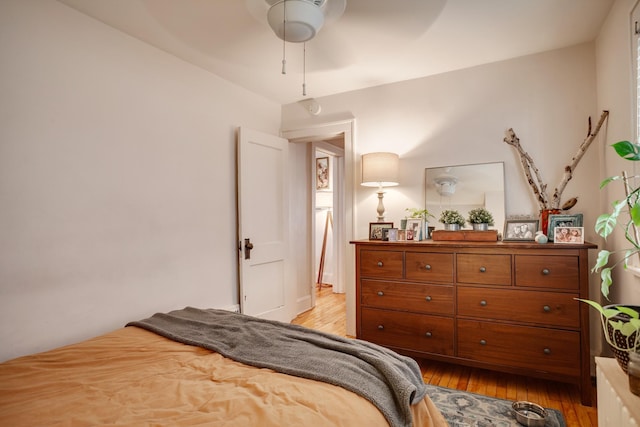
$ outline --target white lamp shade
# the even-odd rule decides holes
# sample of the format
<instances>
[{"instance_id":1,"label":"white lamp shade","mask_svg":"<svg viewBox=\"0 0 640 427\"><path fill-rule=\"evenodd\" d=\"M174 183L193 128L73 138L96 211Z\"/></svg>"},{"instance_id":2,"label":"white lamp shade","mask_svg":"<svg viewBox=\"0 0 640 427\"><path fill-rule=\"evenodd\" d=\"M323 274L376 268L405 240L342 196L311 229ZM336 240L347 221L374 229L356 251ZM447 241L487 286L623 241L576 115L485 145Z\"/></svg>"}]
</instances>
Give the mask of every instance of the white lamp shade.
<instances>
[{"instance_id":1,"label":"white lamp shade","mask_svg":"<svg viewBox=\"0 0 640 427\"><path fill-rule=\"evenodd\" d=\"M324 24L324 15L320 7L308 1L300 0L286 0L274 4L268 11L267 18L270 26L279 38L288 42L306 42L314 37Z\"/></svg>"},{"instance_id":2,"label":"white lamp shade","mask_svg":"<svg viewBox=\"0 0 640 427\"><path fill-rule=\"evenodd\" d=\"M385 187L398 185L399 161L399 156L394 153L382 152L365 154L362 157L362 178L361 185L371 187Z\"/></svg>"}]
</instances>

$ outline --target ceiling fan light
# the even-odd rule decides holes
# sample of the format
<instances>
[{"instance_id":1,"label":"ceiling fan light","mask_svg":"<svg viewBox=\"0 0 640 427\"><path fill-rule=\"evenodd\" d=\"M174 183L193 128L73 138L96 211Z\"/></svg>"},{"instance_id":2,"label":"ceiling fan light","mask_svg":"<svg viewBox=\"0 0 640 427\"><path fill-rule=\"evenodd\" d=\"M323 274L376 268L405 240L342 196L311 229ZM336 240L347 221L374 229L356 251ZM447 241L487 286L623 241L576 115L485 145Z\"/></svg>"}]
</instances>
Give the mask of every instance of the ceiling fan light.
<instances>
[{"instance_id":1,"label":"ceiling fan light","mask_svg":"<svg viewBox=\"0 0 640 427\"><path fill-rule=\"evenodd\" d=\"M324 22L324 15L321 9L313 3L303 0L283 0L273 5L269 10L267 16L269 25L280 39L290 42L305 42L313 38L321 28ZM286 20L284 15L286 9Z\"/></svg>"}]
</instances>

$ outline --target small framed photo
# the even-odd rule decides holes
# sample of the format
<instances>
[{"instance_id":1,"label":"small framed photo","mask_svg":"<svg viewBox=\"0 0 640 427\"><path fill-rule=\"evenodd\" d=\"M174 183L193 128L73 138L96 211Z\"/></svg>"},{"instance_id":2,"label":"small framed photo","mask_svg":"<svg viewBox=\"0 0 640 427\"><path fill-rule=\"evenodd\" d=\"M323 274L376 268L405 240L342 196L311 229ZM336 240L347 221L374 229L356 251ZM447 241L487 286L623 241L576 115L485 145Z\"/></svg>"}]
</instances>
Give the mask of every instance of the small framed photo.
<instances>
[{"instance_id":1,"label":"small framed photo","mask_svg":"<svg viewBox=\"0 0 640 427\"><path fill-rule=\"evenodd\" d=\"M554 234L554 243L559 243L563 244L567 243L574 244L584 244L584 227L555 227Z\"/></svg>"},{"instance_id":2,"label":"small framed photo","mask_svg":"<svg viewBox=\"0 0 640 427\"><path fill-rule=\"evenodd\" d=\"M560 214L553 214L549 216L549 222L547 234L549 241L555 241L554 236L555 231L554 231L556 227L583 227L583 214L566 215Z\"/></svg>"},{"instance_id":3,"label":"small framed photo","mask_svg":"<svg viewBox=\"0 0 640 427\"><path fill-rule=\"evenodd\" d=\"M398 241L406 241L406 230L402 229L399 229L398 232Z\"/></svg>"},{"instance_id":4,"label":"small framed photo","mask_svg":"<svg viewBox=\"0 0 640 427\"><path fill-rule=\"evenodd\" d=\"M425 238L422 233L424 226L424 220L420 218L408 218L406 228L407 231L411 230L413 238L413 240L424 240Z\"/></svg>"},{"instance_id":5,"label":"small framed photo","mask_svg":"<svg viewBox=\"0 0 640 427\"><path fill-rule=\"evenodd\" d=\"M406 236L406 240L412 240L414 239L413 230L409 229L406 229L405 232Z\"/></svg>"},{"instance_id":6,"label":"small framed photo","mask_svg":"<svg viewBox=\"0 0 640 427\"><path fill-rule=\"evenodd\" d=\"M329 157L322 157L320 158L316 158L316 190L330 190L329 181Z\"/></svg>"},{"instance_id":7,"label":"small framed photo","mask_svg":"<svg viewBox=\"0 0 640 427\"><path fill-rule=\"evenodd\" d=\"M386 240L391 241L398 241L398 228L390 228L382 230L384 232L382 233L386 232ZM384 236L384 233L383 235L383 240L385 240Z\"/></svg>"},{"instance_id":8,"label":"small framed photo","mask_svg":"<svg viewBox=\"0 0 640 427\"><path fill-rule=\"evenodd\" d=\"M503 240L506 241L534 241L536 231L538 231L539 220L509 219L505 221Z\"/></svg>"},{"instance_id":9,"label":"small framed photo","mask_svg":"<svg viewBox=\"0 0 640 427\"><path fill-rule=\"evenodd\" d=\"M382 240L385 235L383 230L393 228L393 222L373 222L369 224L369 240Z\"/></svg>"}]
</instances>

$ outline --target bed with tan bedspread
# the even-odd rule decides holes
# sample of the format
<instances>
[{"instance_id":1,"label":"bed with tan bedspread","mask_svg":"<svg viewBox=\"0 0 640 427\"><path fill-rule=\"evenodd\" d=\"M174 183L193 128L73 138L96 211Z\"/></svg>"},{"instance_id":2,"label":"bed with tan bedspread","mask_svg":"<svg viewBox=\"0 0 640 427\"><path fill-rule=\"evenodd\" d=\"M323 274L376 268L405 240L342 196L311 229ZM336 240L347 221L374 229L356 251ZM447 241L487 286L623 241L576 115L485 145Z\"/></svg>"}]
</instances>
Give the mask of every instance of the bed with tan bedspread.
<instances>
[{"instance_id":1,"label":"bed with tan bedspread","mask_svg":"<svg viewBox=\"0 0 640 427\"><path fill-rule=\"evenodd\" d=\"M185 426L189 425L234 426L387 426L389 421L378 408L367 399L342 387L311 379L294 376L237 362L217 352L194 345L183 344L137 326L130 326L72 345L0 363L0 426L47 426L150 425ZM423 426L446 426L446 423L427 395L410 406L411 419L406 425Z\"/></svg>"}]
</instances>

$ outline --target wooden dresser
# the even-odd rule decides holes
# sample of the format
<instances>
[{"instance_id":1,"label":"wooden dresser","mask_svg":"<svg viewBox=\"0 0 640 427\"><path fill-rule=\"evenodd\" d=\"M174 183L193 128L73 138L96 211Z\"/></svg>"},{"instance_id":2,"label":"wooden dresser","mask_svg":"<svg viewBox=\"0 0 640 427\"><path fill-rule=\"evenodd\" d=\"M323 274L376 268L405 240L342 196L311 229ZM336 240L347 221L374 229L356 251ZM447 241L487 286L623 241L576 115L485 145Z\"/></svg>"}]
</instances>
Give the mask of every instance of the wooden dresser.
<instances>
[{"instance_id":1,"label":"wooden dresser","mask_svg":"<svg viewBox=\"0 0 640 427\"><path fill-rule=\"evenodd\" d=\"M588 298L588 250L597 247L592 244L539 244L532 242L453 242L449 241L391 242L362 240L350 242L356 246L356 329L358 338L377 343L413 357L434 359L471 366L577 384L580 388L582 404L591 406L591 388L589 334L589 307L574 298Z\"/></svg>"}]
</instances>

